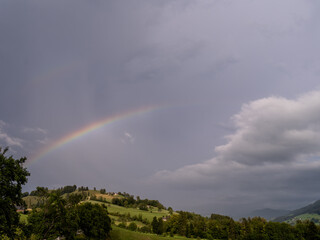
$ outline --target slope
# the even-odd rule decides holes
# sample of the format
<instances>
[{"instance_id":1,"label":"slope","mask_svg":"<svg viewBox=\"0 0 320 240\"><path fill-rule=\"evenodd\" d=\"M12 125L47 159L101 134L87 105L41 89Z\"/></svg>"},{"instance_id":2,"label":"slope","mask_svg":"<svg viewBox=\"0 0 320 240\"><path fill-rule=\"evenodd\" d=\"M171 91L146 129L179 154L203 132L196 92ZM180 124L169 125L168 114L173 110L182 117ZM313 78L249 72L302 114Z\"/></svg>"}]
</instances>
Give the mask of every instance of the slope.
<instances>
[{"instance_id":1,"label":"slope","mask_svg":"<svg viewBox=\"0 0 320 240\"><path fill-rule=\"evenodd\" d=\"M275 218L274 221L279 222L284 222L293 223L297 221L298 220L310 220L316 222L318 222L313 219L320 219L320 200L317 201L311 204L296 210L292 211L286 215L279 217Z\"/></svg>"}]
</instances>

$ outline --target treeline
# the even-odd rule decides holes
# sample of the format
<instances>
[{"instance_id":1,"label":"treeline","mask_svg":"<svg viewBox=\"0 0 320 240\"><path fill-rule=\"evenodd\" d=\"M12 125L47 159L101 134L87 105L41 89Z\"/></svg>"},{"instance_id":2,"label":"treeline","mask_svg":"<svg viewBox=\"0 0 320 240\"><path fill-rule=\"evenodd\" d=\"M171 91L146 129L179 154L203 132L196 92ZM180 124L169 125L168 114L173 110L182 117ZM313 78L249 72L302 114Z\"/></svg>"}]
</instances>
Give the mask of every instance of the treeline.
<instances>
[{"instance_id":1,"label":"treeline","mask_svg":"<svg viewBox=\"0 0 320 240\"><path fill-rule=\"evenodd\" d=\"M320 239L320 227L309 221L298 221L296 225L292 226L286 223L271 222L259 217L249 218L243 218L239 221L234 221L231 217L213 214L209 217L204 217L200 215L188 212L179 211L178 214L171 215L169 219L165 221L161 218L154 218L151 224L152 232L156 234L167 235L176 235L184 236L188 238L215 239L260 240L280 240L284 239L289 240L299 239L310 240L315 240Z\"/></svg>"},{"instance_id":2,"label":"treeline","mask_svg":"<svg viewBox=\"0 0 320 240\"><path fill-rule=\"evenodd\" d=\"M121 195L124 197L120 198L113 198L112 200L112 204L125 207L138 208L141 210L143 210L148 211L150 207L155 207L159 209L160 210L165 208L158 200L140 199L139 195L136 200L133 195Z\"/></svg>"},{"instance_id":3,"label":"treeline","mask_svg":"<svg viewBox=\"0 0 320 240\"><path fill-rule=\"evenodd\" d=\"M75 185L66 185L68 186L61 187L55 190L58 190L62 193L60 194L65 194L75 192L77 190L82 192L85 191L89 191L89 187L86 187L82 186L78 187ZM38 196L39 191L35 190L34 190L30 192L30 194L27 192L22 193L23 198L24 197L29 196ZM100 193L104 194L106 193L106 189L100 189ZM37 189L39 188L43 188L47 191L49 191L47 187L37 187ZM95 190L97 189L95 188L94 188Z\"/></svg>"}]
</instances>

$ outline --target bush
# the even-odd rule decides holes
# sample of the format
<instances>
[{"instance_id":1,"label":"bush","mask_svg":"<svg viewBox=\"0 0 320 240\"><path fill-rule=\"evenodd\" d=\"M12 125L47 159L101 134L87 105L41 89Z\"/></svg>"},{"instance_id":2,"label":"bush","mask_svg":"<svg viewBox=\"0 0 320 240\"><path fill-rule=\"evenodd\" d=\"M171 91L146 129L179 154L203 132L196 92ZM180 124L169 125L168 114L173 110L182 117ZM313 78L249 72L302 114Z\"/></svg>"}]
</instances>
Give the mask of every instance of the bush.
<instances>
[{"instance_id":1,"label":"bush","mask_svg":"<svg viewBox=\"0 0 320 240\"><path fill-rule=\"evenodd\" d=\"M137 230L137 224L133 222L131 222L128 227L128 230L135 231Z\"/></svg>"},{"instance_id":2,"label":"bush","mask_svg":"<svg viewBox=\"0 0 320 240\"><path fill-rule=\"evenodd\" d=\"M107 208L97 204L92 204L88 202L89 203L85 203L78 206L78 212L80 221L79 222L79 226L80 228L88 238L99 239L105 239L108 235L111 229L111 220L108 215Z\"/></svg>"},{"instance_id":3,"label":"bush","mask_svg":"<svg viewBox=\"0 0 320 240\"><path fill-rule=\"evenodd\" d=\"M144 226L140 228L139 231L145 233L151 233L151 229L150 226Z\"/></svg>"},{"instance_id":4,"label":"bush","mask_svg":"<svg viewBox=\"0 0 320 240\"><path fill-rule=\"evenodd\" d=\"M122 222L117 225L117 226L121 228L126 228L126 224L123 222Z\"/></svg>"}]
</instances>

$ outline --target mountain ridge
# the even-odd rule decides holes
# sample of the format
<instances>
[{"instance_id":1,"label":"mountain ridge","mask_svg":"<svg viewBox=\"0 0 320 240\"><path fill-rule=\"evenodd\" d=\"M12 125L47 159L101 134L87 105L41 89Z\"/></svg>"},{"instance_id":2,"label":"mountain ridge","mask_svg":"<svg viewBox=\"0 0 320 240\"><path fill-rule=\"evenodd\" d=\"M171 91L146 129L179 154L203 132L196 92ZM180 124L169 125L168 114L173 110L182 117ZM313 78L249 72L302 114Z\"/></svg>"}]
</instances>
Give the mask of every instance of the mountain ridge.
<instances>
[{"instance_id":1,"label":"mountain ridge","mask_svg":"<svg viewBox=\"0 0 320 240\"><path fill-rule=\"evenodd\" d=\"M262 217L266 219L267 220L271 220L276 218L279 217L289 214L291 212L290 210L278 209L266 208L262 208L264 209L259 209L252 211L249 215L249 217Z\"/></svg>"},{"instance_id":2,"label":"mountain ridge","mask_svg":"<svg viewBox=\"0 0 320 240\"><path fill-rule=\"evenodd\" d=\"M278 222L282 222L289 221L293 219L298 216L306 214L315 214L320 215L320 200L318 200L306 206L289 212L288 214L273 219L273 221Z\"/></svg>"}]
</instances>

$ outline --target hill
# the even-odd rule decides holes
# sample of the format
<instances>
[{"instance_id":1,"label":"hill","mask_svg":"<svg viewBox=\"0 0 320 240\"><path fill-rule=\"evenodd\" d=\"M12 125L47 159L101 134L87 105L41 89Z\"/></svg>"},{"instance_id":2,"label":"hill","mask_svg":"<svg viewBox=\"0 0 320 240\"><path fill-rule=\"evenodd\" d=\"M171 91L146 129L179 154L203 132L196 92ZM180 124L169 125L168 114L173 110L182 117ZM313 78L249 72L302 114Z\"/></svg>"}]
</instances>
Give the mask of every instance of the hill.
<instances>
[{"instance_id":1,"label":"hill","mask_svg":"<svg viewBox=\"0 0 320 240\"><path fill-rule=\"evenodd\" d=\"M230 217L217 214L211 214L210 217L205 217L195 213L183 211L176 211L175 213L171 207L166 208L157 200L141 199L127 193L107 193L103 188L99 191L81 187L75 190L75 186L67 186L55 191L44 188L38 187L31 195L24 198L28 205L32 205L32 209L20 214L21 223L30 224L31 227L37 225L32 225L34 221L38 221L42 229L42 221L52 222L51 218L55 216L51 214L43 218L35 218L35 214L44 213L46 208L50 208L55 214L57 210L53 201L59 200L65 212L79 214L82 220L87 220L80 210L87 209L94 206L109 215L108 223L113 229L110 234L112 240L130 240L143 239L147 240L178 239L194 238L199 239L315 239L320 233L320 226L316 226L313 222L320 222L320 200L303 208L293 211L279 219L285 223L267 221L262 217L242 218L236 222ZM90 234L81 222L71 220L69 223L67 219L61 219L60 223L66 221L71 227L74 222L77 228L75 230L81 230L76 237L78 239L84 239ZM253 211L252 216L259 216L271 218L273 214L280 214L284 210L264 209ZM304 221L298 224L294 224L297 219L313 221ZM37 232L37 228L33 227L35 234L42 234ZM59 232L54 232L53 236L58 236ZM107 219L107 217L103 217L103 220L98 220L97 222ZM238 231L241 229L245 229L245 231ZM261 229L265 229L262 234ZM76 232L71 233L75 236Z\"/></svg>"},{"instance_id":2,"label":"hill","mask_svg":"<svg viewBox=\"0 0 320 240\"><path fill-rule=\"evenodd\" d=\"M260 209L253 211L248 215L251 217L262 217L266 219L267 220L271 220L276 218L282 216L289 214L290 212L289 210L277 209L263 208L265 209Z\"/></svg>"},{"instance_id":3,"label":"hill","mask_svg":"<svg viewBox=\"0 0 320 240\"><path fill-rule=\"evenodd\" d=\"M280 222L286 222L292 224L293 224L298 220L308 220L312 221L316 223L320 223L320 200L317 201L311 204L296 210L292 211L285 215L280 217L275 218L273 221Z\"/></svg>"}]
</instances>

